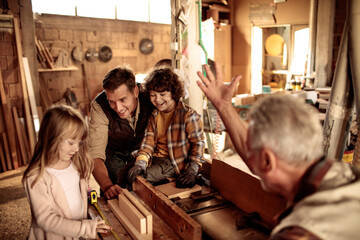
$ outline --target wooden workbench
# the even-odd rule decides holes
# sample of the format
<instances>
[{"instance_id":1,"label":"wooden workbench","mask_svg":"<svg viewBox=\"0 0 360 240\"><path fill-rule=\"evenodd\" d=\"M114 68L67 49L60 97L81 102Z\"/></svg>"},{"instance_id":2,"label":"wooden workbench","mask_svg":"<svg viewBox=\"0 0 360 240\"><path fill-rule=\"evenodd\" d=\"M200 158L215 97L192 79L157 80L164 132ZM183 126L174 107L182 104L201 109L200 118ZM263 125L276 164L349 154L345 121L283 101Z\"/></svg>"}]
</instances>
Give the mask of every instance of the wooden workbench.
<instances>
[{"instance_id":1,"label":"wooden workbench","mask_svg":"<svg viewBox=\"0 0 360 240\"><path fill-rule=\"evenodd\" d=\"M181 239L162 219L147 206L143 204L146 209L153 215L153 239ZM125 240L132 239L130 235L126 230L121 224L106 204L106 200L102 197L98 199L98 205L109 222L120 238ZM89 218L95 219L97 218L101 218L95 207L89 203L88 215L89 213ZM101 239L108 240L114 240L115 238L111 232L104 234L100 234ZM141 200L140 198L140 202L142 202Z\"/></svg>"}]
</instances>

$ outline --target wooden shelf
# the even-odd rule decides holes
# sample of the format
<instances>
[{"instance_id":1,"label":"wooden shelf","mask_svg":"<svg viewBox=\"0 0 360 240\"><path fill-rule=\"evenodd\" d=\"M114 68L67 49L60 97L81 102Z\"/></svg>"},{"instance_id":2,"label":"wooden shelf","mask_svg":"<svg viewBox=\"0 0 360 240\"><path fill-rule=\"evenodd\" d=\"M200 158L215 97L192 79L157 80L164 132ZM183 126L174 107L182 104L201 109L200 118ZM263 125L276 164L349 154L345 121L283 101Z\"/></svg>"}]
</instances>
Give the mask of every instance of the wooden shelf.
<instances>
[{"instance_id":1,"label":"wooden shelf","mask_svg":"<svg viewBox=\"0 0 360 240\"><path fill-rule=\"evenodd\" d=\"M78 68L74 66L71 66L66 68L62 68L46 69L38 69L38 72L51 72L66 71L75 71L79 70Z\"/></svg>"}]
</instances>

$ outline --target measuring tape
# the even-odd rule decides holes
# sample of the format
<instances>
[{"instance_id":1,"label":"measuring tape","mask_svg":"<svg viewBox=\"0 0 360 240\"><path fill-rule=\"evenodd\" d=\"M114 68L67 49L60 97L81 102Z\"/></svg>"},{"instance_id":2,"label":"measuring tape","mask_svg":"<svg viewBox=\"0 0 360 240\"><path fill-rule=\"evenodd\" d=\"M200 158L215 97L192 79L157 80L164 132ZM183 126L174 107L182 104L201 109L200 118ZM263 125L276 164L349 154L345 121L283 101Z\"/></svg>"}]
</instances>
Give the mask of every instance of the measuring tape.
<instances>
[{"instance_id":1,"label":"measuring tape","mask_svg":"<svg viewBox=\"0 0 360 240\"><path fill-rule=\"evenodd\" d=\"M101 210L97 203L97 192L95 190L91 190L90 193L90 202L97 210L100 215L107 225L111 225L110 224L105 216ZM113 229L110 230L111 232L117 240L121 240L119 236L117 234Z\"/></svg>"}]
</instances>

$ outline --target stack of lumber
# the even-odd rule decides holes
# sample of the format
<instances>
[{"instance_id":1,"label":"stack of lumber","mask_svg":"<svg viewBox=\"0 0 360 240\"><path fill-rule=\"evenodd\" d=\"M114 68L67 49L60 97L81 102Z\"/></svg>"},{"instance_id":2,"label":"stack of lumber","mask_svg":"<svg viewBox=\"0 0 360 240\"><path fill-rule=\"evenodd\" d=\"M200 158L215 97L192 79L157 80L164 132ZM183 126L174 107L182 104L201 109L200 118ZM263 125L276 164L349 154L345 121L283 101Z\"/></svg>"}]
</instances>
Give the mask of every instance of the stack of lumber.
<instances>
[{"instance_id":1,"label":"stack of lumber","mask_svg":"<svg viewBox=\"0 0 360 240\"><path fill-rule=\"evenodd\" d=\"M140 202L140 201L127 190L123 189L121 194L118 197L118 199L109 200L107 204L111 210L121 223L126 229L132 237L134 239L152 239L153 235L153 218L151 214Z\"/></svg>"},{"instance_id":2,"label":"stack of lumber","mask_svg":"<svg viewBox=\"0 0 360 240\"><path fill-rule=\"evenodd\" d=\"M28 163L35 145L36 135L34 123L38 123L38 116L34 97L27 59L23 57L18 19L11 16L13 30L15 36L17 57L19 66L22 92L24 103L23 101L24 110L23 115L17 107L12 107L10 103L8 93L5 91L8 89L8 85L4 82L2 73L0 70L0 95L1 99L0 124L0 169L2 172L15 169ZM18 115L19 111L24 117L23 124ZM32 103L31 113L30 111L30 102Z\"/></svg>"},{"instance_id":3,"label":"stack of lumber","mask_svg":"<svg viewBox=\"0 0 360 240\"><path fill-rule=\"evenodd\" d=\"M37 56L40 63L43 68L48 68L53 69L55 68L54 64L54 60L48 49L49 48L46 48L40 40L39 41L35 35L35 41L37 52Z\"/></svg>"},{"instance_id":4,"label":"stack of lumber","mask_svg":"<svg viewBox=\"0 0 360 240\"><path fill-rule=\"evenodd\" d=\"M1 141L0 148L0 158L1 164L0 166L1 172L16 169L20 166L26 165L28 163L31 154L30 147L25 131L25 127L20 121L16 107L10 107L7 95L6 96L1 71L0 73L0 84L1 106L0 123L1 127L0 136Z\"/></svg>"}]
</instances>

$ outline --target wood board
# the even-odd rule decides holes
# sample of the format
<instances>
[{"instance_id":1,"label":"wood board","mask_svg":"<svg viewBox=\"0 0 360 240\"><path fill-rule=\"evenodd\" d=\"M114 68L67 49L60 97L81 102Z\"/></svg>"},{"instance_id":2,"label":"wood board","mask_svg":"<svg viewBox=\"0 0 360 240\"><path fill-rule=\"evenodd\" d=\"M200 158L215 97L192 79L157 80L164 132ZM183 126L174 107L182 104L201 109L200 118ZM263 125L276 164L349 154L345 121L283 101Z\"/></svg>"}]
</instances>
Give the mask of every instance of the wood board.
<instances>
[{"instance_id":1,"label":"wood board","mask_svg":"<svg viewBox=\"0 0 360 240\"><path fill-rule=\"evenodd\" d=\"M192 193L197 192L202 190L202 187L196 184L194 187L190 188L176 188L176 182L174 181L175 182L170 182L165 184L159 185L155 187L157 189L165 195L170 199L177 198L177 197L182 198L189 198Z\"/></svg>"},{"instance_id":2,"label":"wood board","mask_svg":"<svg viewBox=\"0 0 360 240\"><path fill-rule=\"evenodd\" d=\"M147 226L146 232L150 234L154 233L153 232L153 217L151 213L143 206L137 198L130 193L127 189L124 189L122 190L124 194L129 200L141 213L146 219L146 228Z\"/></svg>"},{"instance_id":3,"label":"wood board","mask_svg":"<svg viewBox=\"0 0 360 240\"><path fill-rule=\"evenodd\" d=\"M2 77L2 73L0 70L0 92L1 102L4 120L4 124L7 136L8 143L9 145L4 146L5 150L9 150L9 156L6 155L6 160L11 162L12 160L12 164L7 163L7 170L10 170L18 168L18 159L16 147L16 141L14 124L11 111L11 108L8 103L7 97L5 92L4 85ZM12 166L13 163L13 168Z\"/></svg>"},{"instance_id":4,"label":"wood board","mask_svg":"<svg viewBox=\"0 0 360 240\"><path fill-rule=\"evenodd\" d=\"M5 152L5 156L6 160L7 170L11 170L13 169L12 166L10 153L7 136L6 135L4 131L1 136L2 140L3 148Z\"/></svg>"},{"instance_id":5,"label":"wood board","mask_svg":"<svg viewBox=\"0 0 360 240\"><path fill-rule=\"evenodd\" d=\"M181 239L156 213L151 210L149 206L147 206L133 191L132 194L147 211L152 215L153 221L153 240L161 240L166 239L179 240ZM121 239L122 240L132 239L131 237L124 227L116 217L110 209L107 204L107 200L102 197L98 197L98 205L101 210L108 221L113 228ZM91 219L101 219L101 217L93 205L89 204L88 210L88 214ZM100 238L104 240L115 240L115 237L110 233L99 234Z\"/></svg>"},{"instance_id":6,"label":"wood board","mask_svg":"<svg viewBox=\"0 0 360 240\"><path fill-rule=\"evenodd\" d=\"M133 239L142 240L151 240L152 238L152 234L146 234L148 233L142 234L140 233L127 217L119 208L119 201L115 199L111 199L113 200L108 200L107 203L108 207L110 208L113 213L125 228L129 234L130 234Z\"/></svg>"},{"instance_id":7,"label":"wood board","mask_svg":"<svg viewBox=\"0 0 360 240\"><path fill-rule=\"evenodd\" d=\"M28 93L33 122L34 124L36 139L39 130L40 124L39 117L38 113L35 99L35 95L32 82L29 64L28 59L27 57L23 57L23 62L25 74Z\"/></svg>"},{"instance_id":8,"label":"wood board","mask_svg":"<svg viewBox=\"0 0 360 240\"><path fill-rule=\"evenodd\" d=\"M22 160L22 165L26 165L28 162L28 153L26 149L23 136L22 136L20 123L17 112L16 107L13 107L12 109L14 121L15 122L15 126L18 142L20 148L20 152Z\"/></svg>"},{"instance_id":9,"label":"wood board","mask_svg":"<svg viewBox=\"0 0 360 240\"><path fill-rule=\"evenodd\" d=\"M183 239L196 239L200 240L202 237L202 230L200 224L198 223L188 215L173 202L162 193L153 186L141 176L137 176L137 177L133 185L134 192L164 221Z\"/></svg>"},{"instance_id":10,"label":"wood board","mask_svg":"<svg viewBox=\"0 0 360 240\"><path fill-rule=\"evenodd\" d=\"M147 232L146 229L146 219L129 200L129 199L124 196L124 194L119 194L118 197L118 204L119 210L123 213L141 235Z\"/></svg>"},{"instance_id":11,"label":"wood board","mask_svg":"<svg viewBox=\"0 0 360 240\"><path fill-rule=\"evenodd\" d=\"M262 189L260 180L220 160L213 159L211 169L210 182L211 186L218 190L223 197L232 202L241 209L246 212L258 212L263 220L270 226L275 226L275 216L280 213L286 208L287 202L285 199L271 193L266 192Z\"/></svg>"}]
</instances>

